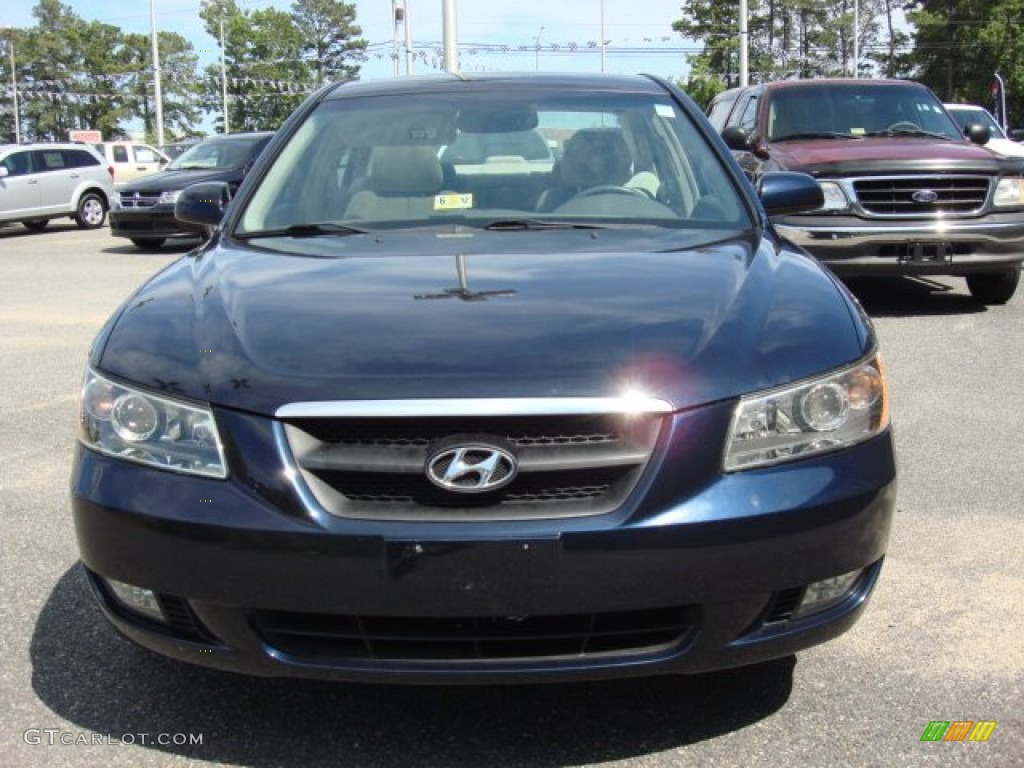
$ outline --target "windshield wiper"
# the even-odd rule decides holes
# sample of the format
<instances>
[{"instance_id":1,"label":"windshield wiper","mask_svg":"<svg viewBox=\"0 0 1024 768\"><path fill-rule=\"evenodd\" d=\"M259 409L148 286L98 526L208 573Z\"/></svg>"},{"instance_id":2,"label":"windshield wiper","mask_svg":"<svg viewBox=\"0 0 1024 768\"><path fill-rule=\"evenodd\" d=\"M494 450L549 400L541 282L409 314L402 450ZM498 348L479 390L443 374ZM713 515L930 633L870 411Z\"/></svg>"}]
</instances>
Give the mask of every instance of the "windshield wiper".
<instances>
[{"instance_id":1,"label":"windshield wiper","mask_svg":"<svg viewBox=\"0 0 1024 768\"><path fill-rule=\"evenodd\" d=\"M825 131L809 131L790 134L772 139L773 142L783 141L809 139L852 139L857 138L850 134L841 132Z\"/></svg>"},{"instance_id":2,"label":"windshield wiper","mask_svg":"<svg viewBox=\"0 0 1024 768\"><path fill-rule=\"evenodd\" d=\"M328 222L320 223L297 224L282 228L262 230L237 234L236 237L240 239L250 239L276 237L313 237L329 235L334 236L343 236L355 234L366 234L366 230L356 228L341 224Z\"/></svg>"},{"instance_id":3,"label":"windshield wiper","mask_svg":"<svg viewBox=\"0 0 1024 768\"><path fill-rule=\"evenodd\" d=\"M509 218L495 220L483 226L483 229L491 231L513 231L536 230L569 229L582 229L586 230L605 229L603 225L576 222L556 221L551 221L528 218Z\"/></svg>"},{"instance_id":4,"label":"windshield wiper","mask_svg":"<svg viewBox=\"0 0 1024 768\"><path fill-rule=\"evenodd\" d=\"M874 137L882 136L887 137L894 137L903 136L916 137L925 136L950 141L954 140L950 137L940 133L928 131L921 129L898 129L894 130L887 129L883 130L866 132L863 136Z\"/></svg>"}]
</instances>

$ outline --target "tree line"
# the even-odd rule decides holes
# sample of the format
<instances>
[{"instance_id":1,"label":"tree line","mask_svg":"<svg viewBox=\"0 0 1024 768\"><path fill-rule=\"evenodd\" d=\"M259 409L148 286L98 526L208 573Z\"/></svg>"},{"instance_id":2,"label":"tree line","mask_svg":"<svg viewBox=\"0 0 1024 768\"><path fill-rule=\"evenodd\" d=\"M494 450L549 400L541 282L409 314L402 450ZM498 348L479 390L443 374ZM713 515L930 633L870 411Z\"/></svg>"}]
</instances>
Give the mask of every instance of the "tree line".
<instances>
[{"instance_id":1,"label":"tree line","mask_svg":"<svg viewBox=\"0 0 1024 768\"><path fill-rule=\"evenodd\" d=\"M993 108L992 84L997 71L1006 83L1008 116L1011 127L1024 124L1024 0L748 0L749 70L751 83L798 77L852 76L873 77L911 78L927 84L946 102L970 102ZM673 30L703 43L701 52L691 57L690 77L684 88L701 103L707 103L716 93L739 84L739 5L737 0L685 0L681 8L683 16L673 24ZM857 17L857 57L854 43L855 11Z\"/></svg>"},{"instance_id":2,"label":"tree line","mask_svg":"<svg viewBox=\"0 0 1024 768\"><path fill-rule=\"evenodd\" d=\"M150 35L126 33L114 25L83 19L58 0L39 0L32 12L37 23L32 28L0 31L15 46L21 133L23 140L66 140L71 129L99 129L105 138L122 136L127 123L141 119L147 136L153 140L155 111ZM251 10L241 8L235 0L204 0L199 14L209 34L219 41L223 29L225 73L229 92L228 122L230 131L275 129L312 89L326 81L357 75L367 44L355 22L355 5L334 0L295 0L289 13L273 9ZM199 134L204 113L213 113L218 131L222 129L222 75L219 62L201 69L197 52L190 41L175 31L158 31L164 135L176 139ZM9 85L0 124L0 136L14 137L12 89Z\"/></svg>"}]
</instances>

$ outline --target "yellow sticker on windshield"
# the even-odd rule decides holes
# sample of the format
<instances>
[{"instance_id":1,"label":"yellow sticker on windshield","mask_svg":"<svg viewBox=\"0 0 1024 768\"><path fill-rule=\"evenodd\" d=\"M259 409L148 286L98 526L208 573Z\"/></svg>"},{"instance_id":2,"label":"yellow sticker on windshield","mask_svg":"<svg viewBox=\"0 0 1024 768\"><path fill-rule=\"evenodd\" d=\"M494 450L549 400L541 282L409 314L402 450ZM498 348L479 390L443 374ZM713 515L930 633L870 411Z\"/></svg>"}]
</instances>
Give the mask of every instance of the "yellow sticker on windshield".
<instances>
[{"instance_id":1,"label":"yellow sticker on windshield","mask_svg":"<svg viewBox=\"0 0 1024 768\"><path fill-rule=\"evenodd\" d=\"M445 193L434 196L434 211L469 209L473 207L473 195L470 193Z\"/></svg>"}]
</instances>

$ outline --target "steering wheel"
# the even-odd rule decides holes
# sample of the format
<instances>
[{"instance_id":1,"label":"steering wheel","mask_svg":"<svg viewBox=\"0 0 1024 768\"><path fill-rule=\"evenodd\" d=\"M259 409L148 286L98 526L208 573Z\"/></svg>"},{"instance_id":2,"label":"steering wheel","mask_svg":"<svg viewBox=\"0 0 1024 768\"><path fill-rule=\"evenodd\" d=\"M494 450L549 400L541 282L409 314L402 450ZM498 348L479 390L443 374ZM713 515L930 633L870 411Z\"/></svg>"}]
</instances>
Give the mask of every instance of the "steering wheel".
<instances>
[{"instance_id":1,"label":"steering wheel","mask_svg":"<svg viewBox=\"0 0 1024 768\"><path fill-rule=\"evenodd\" d=\"M888 126L886 130L890 132L902 130L918 131L921 130L920 126L910 121L900 121Z\"/></svg>"},{"instance_id":2,"label":"steering wheel","mask_svg":"<svg viewBox=\"0 0 1024 768\"><path fill-rule=\"evenodd\" d=\"M599 185L584 190L578 193L570 199L575 200L582 199L603 194L614 194L636 196L646 199L653 199L649 192L641 188L628 187L616 185Z\"/></svg>"}]
</instances>

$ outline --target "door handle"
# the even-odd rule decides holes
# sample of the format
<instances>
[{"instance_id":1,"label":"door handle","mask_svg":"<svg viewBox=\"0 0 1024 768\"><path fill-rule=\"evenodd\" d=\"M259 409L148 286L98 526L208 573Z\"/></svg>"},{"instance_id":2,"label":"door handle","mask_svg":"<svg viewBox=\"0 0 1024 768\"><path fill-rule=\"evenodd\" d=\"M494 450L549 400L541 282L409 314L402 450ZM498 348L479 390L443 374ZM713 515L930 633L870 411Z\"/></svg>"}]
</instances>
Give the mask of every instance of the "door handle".
<instances>
[{"instance_id":1,"label":"door handle","mask_svg":"<svg viewBox=\"0 0 1024 768\"><path fill-rule=\"evenodd\" d=\"M34 185L38 184L38 180L36 179L32 179L27 182L30 185Z\"/></svg>"}]
</instances>

